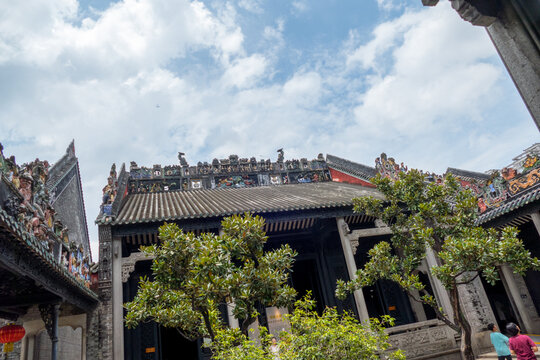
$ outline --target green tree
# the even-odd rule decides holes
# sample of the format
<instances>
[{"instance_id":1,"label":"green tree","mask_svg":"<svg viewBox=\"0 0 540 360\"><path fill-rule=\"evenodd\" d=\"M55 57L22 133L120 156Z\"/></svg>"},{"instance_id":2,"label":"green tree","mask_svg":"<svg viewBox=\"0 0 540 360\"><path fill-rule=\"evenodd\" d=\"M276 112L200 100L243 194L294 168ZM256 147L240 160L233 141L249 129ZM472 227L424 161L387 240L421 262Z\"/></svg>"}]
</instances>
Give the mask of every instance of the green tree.
<instances>
[{"instance_id":1,"label":"green tree","mask_svg":"<svg viewBox=\"0 0 540 360\"><path fill-rule=\"evenodd\" d=\"M353 317L347 314L340 315L335 308L326 308L321 316L314 309L316 304L309 297L296 302L295 309L291 315L287 316L291 326L290 331L280 333L279 354L279 360L339 360L380 359L383 352L390 359L400 360L406 358L401 351L389 351L388 335L384 331L385 326L393 326L393 319L384 316L382 320L372 319L370 323L361 324ZM215 341L212 345L213 358L217 360L275 360L274 355L269 352L270 337L265 328L261 328L261 344L251 340L236 329L220 329Z\"/></svg>"},{"instance_id":2,"label":"green tree","mask_svg":"<svg viewBox=\"0 0 540 360\"><path fill-rule=\"evenodd\" d=\"M364 267L358 270L356 279L347 283L339 280L336 292L341 299L348 293L365 286L372 285L379 279L387 279L395 282L413 298L433 307L438 318L461 334L462 344L461 352L466 359L474 359L471 344L471 327L467 319L458 292L459 287L471 282L481 274L491 285L499 279L498 267L503 264L508 264L518 273L522 274L529 268L540 269L540 260L531 257L517 236L517 230L509 226L500 232L494 229L485 229L476 225L477 215L477 199L470 190L463 189L455 178L449 174L441 184L426 182L424 176L415 169L406 174L402 172L396 181L378 176L373 180L378 190L385 196L385 200L379 200L371 197L354 199L354 211L376 217L390 226L392 234L389 242L383 241L374 246L369 252L369 260ZM422 283L418 275L418 268L424 258L429 247L433 250L439 265L431 269L432 275L439 279L448 292L454 313L452 319L439 308L434 298L426 290L426 284ZM414 297L418 290L420 297Z\"/></svg>"},{"instance_id":3,"label":"green tree","mask_svg":"<svg viewBox=\"0 0 540 360\"><path fill-rule=\"evenodd\" d=\"M126 325L131 329L140 322L152 320L166 327L176 328L184 337L191 340L205 336L215 339L216 331L224 325L220 318L219 305L229 301L234 301L235 305L233 313L236 318L243 319L240 329L245 335L250 324L255 321L257 314L257 305L268 306L291 306L296 295L296 291L287 285L287 279L296 253L287 245L275 250L264 252L263 247L267 240L264 230L264 218L247 214L243 216L234 216L224 219L222 223L223 236L206 233L196 237L193 233L184 233L176 224L166 224L160 227L160 244L140 248L145 253L153 257L152 269L153 279L144 278L140 281L138 291L133 301L125 304L127 310Z\"/></svg>"}]
</instances>

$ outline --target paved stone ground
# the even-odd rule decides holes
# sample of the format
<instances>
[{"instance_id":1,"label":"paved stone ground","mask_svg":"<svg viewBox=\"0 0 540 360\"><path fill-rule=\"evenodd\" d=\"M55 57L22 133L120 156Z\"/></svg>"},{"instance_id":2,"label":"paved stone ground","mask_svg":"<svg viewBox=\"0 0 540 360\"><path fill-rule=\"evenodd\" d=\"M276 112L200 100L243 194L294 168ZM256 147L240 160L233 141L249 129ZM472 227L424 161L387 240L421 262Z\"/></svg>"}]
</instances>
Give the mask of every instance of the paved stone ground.
<instances>
[{"instance_id":1,"label":"paved stone ground","mask_svg":"<svg viewBox=\"0 0 540 360\"><path fill-rule=\"evenodd\" d=\"M484 354L478 357L478 359L487 360L498 360L497 353L493 352L491 353ZM535 343L540 349L540 335L536 334L525 334L532 338ZM540 351L535 353L537 354L536 355L537 359L540 359ZM515 359L515 356L512 357Z\"/></svg>"}]
</instances>

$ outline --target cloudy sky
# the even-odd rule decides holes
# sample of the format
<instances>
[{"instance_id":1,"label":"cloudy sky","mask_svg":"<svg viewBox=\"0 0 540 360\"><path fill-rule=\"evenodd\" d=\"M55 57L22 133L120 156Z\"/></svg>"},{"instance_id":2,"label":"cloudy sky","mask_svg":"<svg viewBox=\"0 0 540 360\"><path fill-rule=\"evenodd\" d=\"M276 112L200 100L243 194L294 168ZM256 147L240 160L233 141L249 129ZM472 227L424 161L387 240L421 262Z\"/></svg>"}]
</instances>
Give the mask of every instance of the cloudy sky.
<instances>
[{"instance_id":1,"label":"cloudy sky","mask_svg":"<svg viewBox=\"0 0 540 360\"><path fill-rule=\"evenodd\" d=\"M413 167L442 173L448 166L480 171L502 167L540 136L484 29L465 23L444 0L435 8L423 8L420 0L295 0L291 1L237 0L194 1L180 0L29 0L0 2L0 139L6 155L15 155L19 164L38 157L53 162L61 157L70 141L74 138L81 169L94 258L97 254L97 228L93 225L111 164L135 161L140 165L177 164L177 151L184 151L190 163L226 157L233 152L241 157L276 158L276 149L284 147L286 158L314 157L321 151L371 165L382 151Z\"/></svg>"}]
</instances>

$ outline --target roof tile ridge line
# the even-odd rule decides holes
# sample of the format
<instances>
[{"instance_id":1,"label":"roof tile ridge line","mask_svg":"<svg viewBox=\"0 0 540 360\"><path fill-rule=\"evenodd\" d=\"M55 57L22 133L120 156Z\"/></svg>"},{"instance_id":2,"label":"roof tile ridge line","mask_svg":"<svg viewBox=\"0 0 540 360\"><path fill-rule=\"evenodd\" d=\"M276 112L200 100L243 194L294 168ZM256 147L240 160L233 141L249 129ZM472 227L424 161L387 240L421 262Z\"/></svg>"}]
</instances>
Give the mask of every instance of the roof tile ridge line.
<instances>
[{"instance_id":1,"label":"roof tile ridge line","mask_svg":"<svg viewBox=\"0 0 540 360\"><path fill-rule=\"evenodd\" d=\"M167 193L165 192L164 191L162 197L161 202L162 210L162 214L161 218L164 219L170 217L170 210L171 202Z\"/></svg>"},{"instance_id":2,"label":"roof tile ridge line","mask_svg":"<svg viewBox=\"0 0 540 360\"><path fill-rule=\"evenodd\" d=\"M162 206L163 208L162 212L163 214L162 218L165 219L170 218L171 211L170 211L172 203L172 200L168 199L170 198L169 193L165 192L163 198L163 202ZM167 212L165 215L165 210L167 210Z\"/></svg>"},{"instance_id":3,"label":"roof tile ridge line","mask_svg":"<svg viewBox=\"0 0 540 360\"><path fill-rule=\"evenodd\" d=\"M152 219L157 218L158 213L157 206L158 197L157 193L150 193L149 199L150 197L149 205L150 203L149 216L145 218L147 219ZM152 216L155 212L156 216Z\"/></svg>"},{"instance_id":4,"label":"roof tile ridge line","mask_svg":"<svg viewBox=\"0 0 540 360\"><path fill-rule=\"evenodd\" d=\"M202 197L206 200L209 205L209 207L213 209L215 213L221 213L225 211L225 209L219 207L219 205L213 198L208 192L204 192L200 191L201 197Z\"/></svg>"},{"instance_id":5,"label":"roof tile ridge line","mask_svg":"<svg viewBox=\"0 0 540 360\"><path fill-rule=\"evenodd\" d=\"M80 168L78 159L75 155L78 180L79 188L81 195L81 203L84 222L86 239L87 239L88 243L88 247L90 258L90 262L92 262L92 257L91 246L90 241L91 241L88 229L88 225L84 198L84 193L82 185L82 178L80 172ZM74 145L74 140L72 142Z\"/></svg>"},{"instance_id":6,"label":"roof tile ridge line","mask_svg":"<svg viewBox=\"0 0 540 360\"><path fill-rule=\"evenodd\" d=\"M248 189L254 189L253 192L265 193L271 191L272 187L279 189L280 186L272 185L270 186L258 186L251 188L231 188L226 190L236 190L235 195L232 200L232 203L237 207L240 205L247 203L250 204L257 201L247 194ZM254 209L242 209L242 212L251 211L259 211L258 204L257 202L250 207L257 207ZM231 208L228 212L239 212Z\"/></svg>"},{"instance_id":7,"label":"roof tile ridge line","mask_svg":"<svg viewBox=\"0 0 540 360\"><path fill-rule=\"evenodd\" d=\"M63 156L56 162L52 165L50 170L48 171L53 171L53 170L56 166L64 161L64 159L69 157L70 153L69 149L73 147L73 150L75 149L74 142L74 138L69 144ZM73 157L74 158L76 158L75 151L73 151Z\"/></svg>"},{"instance_id":8,"label":"roof tile ridge line","mask_svg":"<svg viewBox=\"0 0 540 360\"><path fill-rule=\"evenodd\" d=\"M165 217L163 196L163 192L157 192L156 195L156 202L155 200L156 206L156 214L157 218L162 219L166 218Z\"/></svg>"},{"instance_id":9,"label":"roof tile ridge line","mask_svg":"<svg viewBox=\"0 0 540 360\"><path fill-rule=\"evenodd\" d=\"M269 186L258 186L251 188L245 188L227 189L230 190L236 190L235 195L232 199L233 200L228 202L235 204L233 208L228 210L229 213L250 212L261 212L260 202L261 196L263 201L265 201L267 205L271 203L268 200L264 195L273 190L283 188L283 186L271 185ZM238 205L247 204L249 205L244 207L241 211L237 211L235 208L241 207ZM257 197L249 196L254 194L248 194L248 192L252 192L258 193ZM270 207L268 210L274 209L274 207Z\"/></svg>"},{"instance_id":10,"label":"roof tile ridge line","mask_svg":"<svg viewBox=\"0 0 540 360\"><path fill-rule=\"evenodd\" d=\"M214 212L211 211L211 208L209 212L209 207L205 205L207 205L206 201L202 202L199 200L205 200L205 195L207 192L202 189L196 189L196 190L192 192L190 199L194 209L200 214L203 215L210 215Z\"/></svg>"},{"instance_id":11,"label":"roof tile ridge line","mask_svg":"<svg viewBox=\"0 0 540 360\"><path fill-rule=\"evenodd\" d=\"M192 190L190 195L186 196L186 201L193 209L193 213L189 217L194 216L197 214L203 215L207 212L204 206L204 205L199 204L199 201L197 197L197 194L201 192L204 189L196 189Z\"/></svg>"},{"instance_id":12,"label":"roof tile ridge line","mask_svg":"<svg viewBox=\"0 0 540 360\"><path fill-rule=\"evenodd\" d=\"M306 198L305 194L300 195L296 194L292 194L291 191L294 188L285 188L285 195L286 195L288 199L292 197L296 199L308 200L306 201L311 204L316 204L320 202L316 199L314 199L314 200ZM311 182L313 183L298 184L296 185L300 185L298 187L304 190L304 188L300 186L306 186L307 185L313 187L315 187L321 184L323 182Z\"/></svg>"},{"instance_id":13,"label":"roof tile ridge line","mask_svg":"<svg viewBox=\"0 0 540 360\"><path fill-rule=\"evenodd\" d=\"M144 198L141 194L134 194L129 196L124 205L120 211L117 218L119 219L123 218L127 221L131 221L132 217L136 219L136 215L139 207Z\"/></svg>"},{"instance_id":14,"label":"roof tile ridge line","mask_svg":"<svg viewBox=\"0 0 540 360\"><path fill-rule=\"evenodd\" d=\"M355 174L350 171L342 166L338 164L334 165L331 166L335 167L338 171L345 173L347 175L354 177L358 177L365 181L370 183L371 185L372 183L371 179L373 178L363 174Z\"/></svg>"},{"instance_id":15,"label":"roof tile ridge line","mask_svg":"<svg viewBox=\"0 0 540 360\"><path fill-rule=\"evenodd\" d=\"M327 159L328 157L328 156L333 157L342 161L357 165L368 168L372 170L376 171L376 168L368 165L357 162L337 156L329 154L327 154ZM326 161L327 163L329 162L327 161ZM331 159L330 161L332 161Z\"/></svg>"},{"instance_id":16,"label":"roof tile ridge line","mask_svg":"<svg viewBox=\"0 0 540 360\"><path fill-rule=\"evenodd\" d=\"M278 190L283 194L283 200L276 199L276 206L279 206L288 210L296 210L303 209L307 207L311 207L318 202L309 200L311 199L306 199L305 195L301 195L293 194L294 189L297 188L304 190L308 187L313 187L314 183L306 183L296 187L284 187ZM308 205L301 203L305 200L308 200Z\"/></svg>"},{"instance_id":17,"label":"roof tile ridge line","mask_svg":"<svg viewBox=\"0 0 540 360\"><path fill-rule=\"evenodd\" d=\"M290 193L295 191L294 190L299 188L303 190L305 189L306 185L311 185L307 183L300 186L278 187L273 190L278 192L280 196L276 197L272 197L271 202L273 207L270 209L299 209L304 206L301 204L297 204L298 200L302 200L306 198ZM299 184L293 184L296 185L301 185Z\"/></svg>"},{"instance_id":18,"label":"roof tile ridge line","mask_svg":"<svg viewBox=\"0 0 540 360\"><path fill-rule=\"evenodd\" d=\"M227 188L223 188L216 191L215 195L216 201L218 200L224 206L221 206L218 215L223 216L234 213L239 213L238 209L239 204L233 196L232 200L230 194L237 194L238 191L234 192L229 190L241 190L239 189ZM244 208L240 211L246 211Z\"/></svg>"},{"instance_id":19,"label":"roof tile ridge line","mask_svg":"<svg viewBox=\"0 0 540 360\"><path fill-rule=\"evenodd\" d=\"M48 187L46 183L45 185L47 189L51 189L55 187L64 179L65 175L69 172L77 165L78 161L79 160L75 157L72 159L74 160L73 164L70 164L67 168L68 170L64 172L63 176L60 176L57 181L56 181L49 186ZM51 168L48 173L50 174L52 170L52 168Z\"/></svg>"},{"instance_id":20,"label":"roof tile ridge line","mask_svg":"<svg viewBox=\"0 0 540 360\"><path fill-rule=\"evenodd\" d=\"M180 218L183 216L187 216L189 215L189 211L187 207L184 204L182 200L180 195L181 191L176 191L172 193L172 198L173 202L175 205L174 213L171 214L171 218L176 219L176 218ZM177 214L177 210L180 210L181 214Z\"/></svg>"},{"instance_id":21,"label":"roof tile ridge line","mask_svg":"<svg viewBox=\"0 0 540 360\"><path fill-rule=\"evenodd\" d=\"M460 172L468 173L477 175L481 175L483 177L489 178L490 176L490 175L483 172L476 171L463 169L459 168L452 167L448 167L445 173L445 174L452 170L454 170ZM484 180L483 178L482 180Z\"/></svg>"},{"instance_id":22,"label":"roof tile ridge line","mask_svg":"<svg viewBox=\"0 0 540 360\"><path fill-rule=\"evenodd\" d=\"M188 217L187 218L194 216L196 213L195 208L191 205L193 205L189 200L189 195L185 194L188 192L179 192L180 197L179 201L182 201L187 210L187 212L184 217Z\"/></svg>"},{"instance_id":23,"label":"roof tile ridge line","mask_svg":"<svg viewBox=\"0 0 540 360\"><path fill-rule=\"evenodd\" d=\"M137 214L136 219L141 220L145 219L145 218L147 211L147 210L150 205L149 203L152 201L150 194L151 195L149 192L148 196L143 196L143 202L140 204L143 205L139 208L137 209L139 210Z\"/></svg>"}]
</instances>

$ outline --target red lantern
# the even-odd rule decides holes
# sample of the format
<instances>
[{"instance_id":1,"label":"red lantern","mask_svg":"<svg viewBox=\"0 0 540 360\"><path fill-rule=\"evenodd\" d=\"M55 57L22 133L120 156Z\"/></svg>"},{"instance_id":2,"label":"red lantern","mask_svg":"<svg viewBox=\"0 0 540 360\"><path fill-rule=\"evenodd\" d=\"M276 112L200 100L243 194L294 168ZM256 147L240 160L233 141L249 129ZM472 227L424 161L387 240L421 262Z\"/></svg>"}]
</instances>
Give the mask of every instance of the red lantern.
<instances>
[{"instance_id":1,"label":"red lantern","mask_svg":"<svg viewBox=\"0 0 540 360\"><path fill-rule=\"evenodd\" d=\"M13 343L19 341L23 338L25 334L25 330L23 326L14 324L10 324L0 328L0 343L4 343L4 352L9 352L13 351Z\"/></svg>"}]
</instances>

